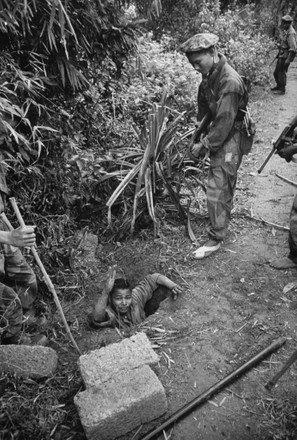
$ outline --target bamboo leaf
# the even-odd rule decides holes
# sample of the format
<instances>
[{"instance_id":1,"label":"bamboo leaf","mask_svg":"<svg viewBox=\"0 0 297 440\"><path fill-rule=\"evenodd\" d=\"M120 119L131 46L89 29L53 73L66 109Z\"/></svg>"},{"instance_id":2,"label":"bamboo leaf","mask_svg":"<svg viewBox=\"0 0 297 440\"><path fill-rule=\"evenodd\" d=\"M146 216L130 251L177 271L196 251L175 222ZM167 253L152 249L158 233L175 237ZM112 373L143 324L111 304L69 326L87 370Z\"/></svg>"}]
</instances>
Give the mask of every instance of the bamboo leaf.
<instances>
[{"instance_id":1,"label":"bamboo leaf","mask_svg":"<svg viewBox=\"0 0 297 440\"><path fill-rule=\"evenodd\" d=\"M146 197L149 214L153 222L157 223L156 216L155 218L155 213L154 204L152 187L151 174L151 169L149 168L147 168L145 175L145 183Z\"/></svg>"},{"instance_id":2,"label":"bamboo leaf","mask_svg":"<svg viewBox=\"0 0 297 440\"><path fill-rule=\"evenodd\" d=\"M141 162L140 162L135 166L134 166L126 176L119 186L116 189L110 197L106 204L109 207L111 207L117 199L122 192L123 192L126 187L133 179L137 174L139 171L141 166Z\"/></svg>"}]
</instances>

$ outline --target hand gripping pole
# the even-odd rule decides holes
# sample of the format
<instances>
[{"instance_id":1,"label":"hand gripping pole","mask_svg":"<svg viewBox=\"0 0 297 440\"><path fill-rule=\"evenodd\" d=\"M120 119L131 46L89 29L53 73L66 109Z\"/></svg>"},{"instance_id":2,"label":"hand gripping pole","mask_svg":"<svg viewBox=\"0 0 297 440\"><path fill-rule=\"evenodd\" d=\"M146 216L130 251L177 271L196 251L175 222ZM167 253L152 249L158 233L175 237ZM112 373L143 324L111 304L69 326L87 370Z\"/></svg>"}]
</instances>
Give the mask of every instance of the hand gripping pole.
<instances>
[{"instance_id":1,"label":"hand gripping pole","mask_svg":"<svg viewBox=\"0 0 297 440\"><path fill-rule=\"evenodd\" d=\"M35 247L33 246L31 250L36 262L40 269L44 278L44 280L49 290L52 294L56 305L60 314L66 330L68 334L70 339L80 355L81 352L73 337L67 322L60 302L54 286L49 277L39 256ZM15 198L10 198L9 200L16 215L19 222L20 226L25 227L25 223L22 217L16 202ZM8 227L12 230L13 228L6 216L6 220L5 221ZM2 216L3 220L4 218L3 214Z\"/></svg>"}]
</instances>

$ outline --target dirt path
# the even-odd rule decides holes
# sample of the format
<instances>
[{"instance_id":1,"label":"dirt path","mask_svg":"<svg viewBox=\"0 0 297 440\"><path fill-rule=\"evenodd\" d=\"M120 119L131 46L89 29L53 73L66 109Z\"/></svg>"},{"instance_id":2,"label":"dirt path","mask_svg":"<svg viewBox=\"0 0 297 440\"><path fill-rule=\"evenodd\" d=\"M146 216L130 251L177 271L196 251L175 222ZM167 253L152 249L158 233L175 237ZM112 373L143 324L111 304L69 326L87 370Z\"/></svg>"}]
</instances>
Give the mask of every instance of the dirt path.
<instances>
[{"instance_id":1,"label":"dirt path","mask_svg":"<svg viewBox=\"0 0 297 440\"><path fill-rule=\"evenodd\" d=\"M149 318L139 329L146 331L160 357L160 379L165 388L169 405L167 417L230 373L243 363L281 336L289 338L285 346L205 404L194 410L167 431L167 438L174 440L256 440L293 439L292 419L291 400L296 400L297 388L297 365L293 366L270 393L263 386L278 370L296 347L296 294L294 289L285 294L282 290L288 283L297 280L295 271L276 271L266 263L273 257L287 253L287 231L262 223L261 219L283 226L288 226L289 215L295 188L276 177L276 172L296 182L296 165L287 163L275 155L260 176L257 170L270 150L272 142L297 112L297 63L290 67L287 94L283 96L273 96L270 91L258 93L251 104L258 128L257 139L253 152L245 159L240 171L234 212L227 241L216 255L203 261L191 260L193 248L182 227L163 225L161 238L154 240L144 230L143 237L122 244L105 246L99 256L100 270L103 274L108 266L116 263L132 281L136 282L149 272L163 272L184 286L184 294L175 302L165 301L157 313ZM85 351L120 339L115 330L89 331L81 333L79 344ZM143 426L138 434L131 433L121 440L139 439L150 429L167 418L163 418L150 426ZM206 222L198 220L192 225L198 241L205 234ZM94 302L97 292L95 287L80 308L84 310ZM80 310L74 311L79 319Z\"/></svg>"}]
</instances>

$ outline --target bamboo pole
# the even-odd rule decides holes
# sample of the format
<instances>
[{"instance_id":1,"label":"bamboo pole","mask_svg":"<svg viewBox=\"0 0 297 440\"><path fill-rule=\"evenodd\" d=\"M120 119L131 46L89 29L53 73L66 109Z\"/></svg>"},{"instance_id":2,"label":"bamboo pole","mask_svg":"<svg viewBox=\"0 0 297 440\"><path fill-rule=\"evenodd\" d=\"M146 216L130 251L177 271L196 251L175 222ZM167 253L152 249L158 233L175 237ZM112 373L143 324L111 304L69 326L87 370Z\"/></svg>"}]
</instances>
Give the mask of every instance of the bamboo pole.
<instances>
[{"instance_id":1,"label":"bamboo pole","mask_svg":"<svg viewBox=\"0 0 297 440\"><path fill-rule=\"evenodd\" d=\"M81 352L78 346L73 337L65 317L62 307L54 286L50 279L42 262L41 261L36 249L33 245L31 250L36 262L40 269L43 275L46 284L49 290L52 294L56 305L60 314L66 330L68 334L70 339L80 355ZM16 215L18 220L21 227L25 227L26 226L18 207L16 201L14 197L9 199L9 200ZM6 217L5 221L9 228L14 229L7 218L3 212L4 216L2 218Z\"/></svg>"},{"instance_id":2,"label":"bamboo pole","mask_svg":"<svg viewBox=\"0 0 297 440\"><path fill-rule=\"evenodd\" d=\"M165 429L180 419L196 407L207 401L212 397L219 392L224 388L233 382L253 367L259 363L270 354L278 349L286 342L286 338L283 337L276 340L271 344L230 374L207 390L170 416L170 418L166 420L159 426L153 429L148 433L141 438L141 440L149 440L154 438Z\"/></svg>"}]
</instances>

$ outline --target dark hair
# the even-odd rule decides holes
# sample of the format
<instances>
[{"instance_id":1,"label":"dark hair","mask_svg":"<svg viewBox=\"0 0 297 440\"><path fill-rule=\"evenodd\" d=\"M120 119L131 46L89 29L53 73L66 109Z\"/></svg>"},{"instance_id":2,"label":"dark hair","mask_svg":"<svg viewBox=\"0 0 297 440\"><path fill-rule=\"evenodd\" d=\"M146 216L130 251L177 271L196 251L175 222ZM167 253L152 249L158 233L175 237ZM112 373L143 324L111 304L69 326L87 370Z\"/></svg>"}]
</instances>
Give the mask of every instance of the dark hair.
<instances>
[{"instance_id":1,"label":"dark hair","mask_svg":"<svg viewBox=\"0 0 297 440\"><path fill-rule=\"evenodd\" d=\"M131 287L129 283L126 279L122 278L119 278L115 280L113 287L110 293L110 296L112 296L116 291L124 289L128 289L131 290Z\"/></svg>"}]
</instances>

